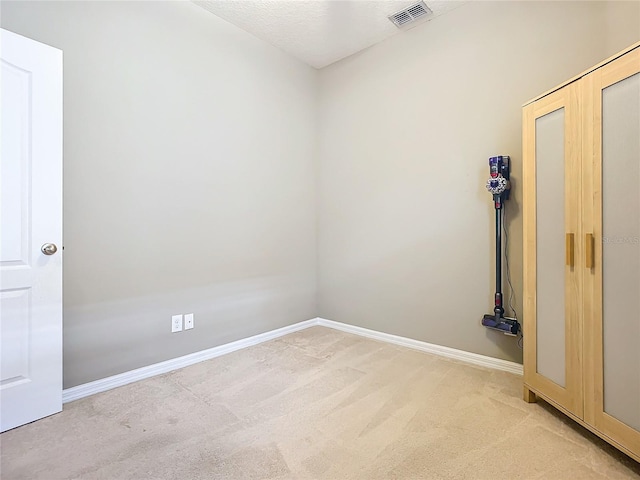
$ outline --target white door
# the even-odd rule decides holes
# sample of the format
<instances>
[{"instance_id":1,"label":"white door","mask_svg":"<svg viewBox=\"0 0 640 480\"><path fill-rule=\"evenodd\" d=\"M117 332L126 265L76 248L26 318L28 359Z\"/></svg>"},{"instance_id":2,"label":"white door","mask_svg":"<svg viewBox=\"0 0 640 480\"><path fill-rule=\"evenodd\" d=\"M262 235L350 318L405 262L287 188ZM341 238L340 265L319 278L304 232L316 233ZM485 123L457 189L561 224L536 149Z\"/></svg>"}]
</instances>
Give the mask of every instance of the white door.
<instances>
[{"instance_id":1,"label":"white door","mask_svg":"<svg viewBox=\"0 0 640 480\"><path fill-rule=\"evenodd\" d=\"M1 29L0 118L1 151L0 172L0 359L0 430L4 431L60 411L62 407L62 51Z\"/></svg>"}]
</instances>

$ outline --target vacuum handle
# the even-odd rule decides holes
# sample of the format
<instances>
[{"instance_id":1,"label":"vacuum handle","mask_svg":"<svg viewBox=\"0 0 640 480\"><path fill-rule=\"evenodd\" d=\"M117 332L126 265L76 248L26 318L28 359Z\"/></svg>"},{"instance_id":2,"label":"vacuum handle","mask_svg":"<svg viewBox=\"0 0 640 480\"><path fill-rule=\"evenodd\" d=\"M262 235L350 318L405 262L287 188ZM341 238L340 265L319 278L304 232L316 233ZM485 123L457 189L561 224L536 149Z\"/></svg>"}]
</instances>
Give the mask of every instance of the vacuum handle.
<instances>
[{"instance_id":1,"label":"vacuum handle","mask_svg":"<svg viewBox=\"0 0 640 480\"><path fill-rule=\"evenodd\" d=\"M574 233L566 233L566 265L572 267L574 266L574 251L575 253L574 244L575 246L574 237Z\"/></svg>"},{"instance_id":2,"label":"vacuum handle","mask_svg":"<svg viewBox=\"0 0 640 480\"><path fill-rule=\"evenodd\" d=\"M594 235L588 232L585 236L585 244L586 248L585 249L586 257L585 262L586 268L590 269L594 267L595 262L594 261Z\"/></svg>"}]
</instances>

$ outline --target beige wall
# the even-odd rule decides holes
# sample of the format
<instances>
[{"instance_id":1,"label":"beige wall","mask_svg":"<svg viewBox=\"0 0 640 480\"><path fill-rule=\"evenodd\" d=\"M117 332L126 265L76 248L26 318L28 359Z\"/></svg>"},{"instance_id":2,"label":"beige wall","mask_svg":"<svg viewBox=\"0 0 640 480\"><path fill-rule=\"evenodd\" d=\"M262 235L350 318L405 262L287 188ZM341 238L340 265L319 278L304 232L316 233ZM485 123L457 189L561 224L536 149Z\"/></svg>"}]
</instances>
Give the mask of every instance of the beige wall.
<instances>
[{"instance_id":1,"label":"beige wall","mask_svg":"<svg viewBox=\"0 0 640 480\"><path fill-rule=\"evenodd\" d=\"M514 164L514 198L508 202L511 268L517 309L522 310L521 132L521 104L640 39L639 4L611 2L473 2L320 71L319 128L319 222L319 313L321 317L509 360L521 361L521 352L513 339L480 327L481 315L492 312L494 283L493 231L494 213L490 196L485 189L488 156L510 154Z\"/></svg>"},{"instance_id":2,"label":"beige wall","mask_svg":"<svg viewBox=\"0 0 640 480\"><path fill-rule=\"evenodd\" d=\"M493 286L492 230L493 210L484 186L489 155L510 154L514 161L515 199L509 203L512 269L518 308L521 304L520 104L640 38L638 3L474 2L327 68L319 73L188 2L1 2L1 26L64 50L65 234L65 388L321 315L327 318L502 358L521 360L514 340L483 330L478 320L491 309ZM170 315L191 312L196 314L195 330L169 334Z\"/></svg>"},{"instance_id":3,"label":"beige wall","mask_svg":"<svg viewBox=\"0 0 640 480\"><path fill-rule=\"evenodd\" d=\"M316 71L189 2L2 2L1 11L2 27L64 50L64 385L68 387L316 317L316 255L314 174ZM170 334L171 314L195 312L195 330Z\"/></svg>"},{"instance_id":4,"label":"beige wall","mask_svg":"<svg viewBox=\"0 0 640 480\"><path fill-rule=\"evenodd\" d=\"M604 2L605 24L605 42L607 54L616 52L637 41L640 39L640 1L635 0L629 1L612 1Z\"/></svg>"}]
</instances>

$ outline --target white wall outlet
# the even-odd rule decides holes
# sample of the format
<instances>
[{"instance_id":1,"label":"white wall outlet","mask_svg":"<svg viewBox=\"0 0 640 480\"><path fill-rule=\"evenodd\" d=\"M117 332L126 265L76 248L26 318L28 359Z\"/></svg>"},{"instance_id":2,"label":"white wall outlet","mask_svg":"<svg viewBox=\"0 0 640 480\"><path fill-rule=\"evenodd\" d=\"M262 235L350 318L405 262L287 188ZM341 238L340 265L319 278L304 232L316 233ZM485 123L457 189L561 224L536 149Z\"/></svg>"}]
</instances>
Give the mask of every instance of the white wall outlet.
<instances>
[{"instance_id":1,"label":"white wall outlet","mask_svg":"<svg viewBox=\"0 0 640 480\"><path fill-rule=\"evenodd\" d=\"M182 331L183 327L183 315L173 315L172 318L172 324L171 331L172 333Z\"/></svg>"},{"instance_id":2,"label":"white wall outlet","mask_svg":"<svg viewBox=\"0 0 640 480\"><path fill-rule=\"evenodd\" d=\"M190 314L185 314L184 319L184 328L185 330L194 328L194 314L192 313L188 313Z\"/></svg>"}]
</instances>

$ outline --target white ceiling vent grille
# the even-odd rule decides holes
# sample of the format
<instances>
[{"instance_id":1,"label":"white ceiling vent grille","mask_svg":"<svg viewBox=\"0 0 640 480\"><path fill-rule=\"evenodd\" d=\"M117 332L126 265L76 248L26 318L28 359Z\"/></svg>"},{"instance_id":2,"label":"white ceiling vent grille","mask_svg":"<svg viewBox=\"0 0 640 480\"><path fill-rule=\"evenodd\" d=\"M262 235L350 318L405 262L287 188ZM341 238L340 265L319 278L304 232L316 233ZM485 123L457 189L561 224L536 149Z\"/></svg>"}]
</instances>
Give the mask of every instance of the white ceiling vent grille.
<instances>
[{"instance_id":1,"label":"white ceiling vent grille","mask_svg":"<svg viewBox=\"0 0 640 480\"><path fill-rule=\"evenodd\" d=\"M419 19L430 15L432 12L423 1L421 1L393 14L388 17L398 28L403 27Z\"/></svg>"}]
</instances>

